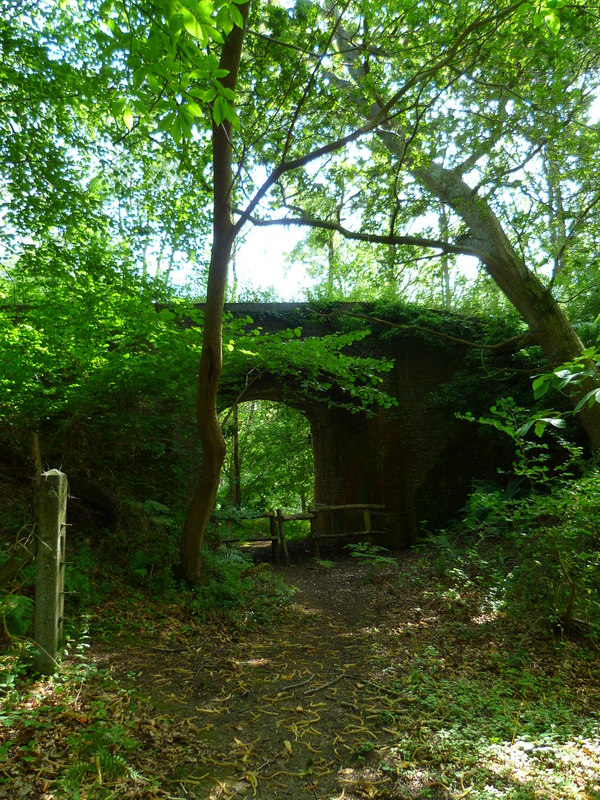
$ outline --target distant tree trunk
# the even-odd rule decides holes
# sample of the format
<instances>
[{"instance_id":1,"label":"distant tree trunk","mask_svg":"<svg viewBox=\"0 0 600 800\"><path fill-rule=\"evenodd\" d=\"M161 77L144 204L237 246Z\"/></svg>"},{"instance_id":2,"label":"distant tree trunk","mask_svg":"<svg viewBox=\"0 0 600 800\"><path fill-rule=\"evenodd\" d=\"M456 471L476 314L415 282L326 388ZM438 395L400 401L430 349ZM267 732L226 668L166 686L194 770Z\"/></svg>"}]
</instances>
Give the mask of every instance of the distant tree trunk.
<instances>
[{"instance_id":1,"label":"distant tree trunk","mask_svg":"<svg viewBox=\"0 0 600 800\"><path fill-rule=\"evenodd\" d=\"M568 238L565 210L560 178L560 167L556 160L552 151L551 145L547 145L544 152L543 165L548 194L549 219L549 230L551 245L551 250L554 262L552 276L553 282L563 266L563 254Z\"/></svg>"},{"instance_id":2,"label":"distant tree trunk","mask_svg":"<svg viewBox=\"0 0 600 800\"><path fill-rule=\"evenodd\" d=\"M443 253L440 259L441 271L442 304L446 308L450 308L452 304L452 300L450 276L450 266L448 253ZM440 232L441 240L446 243L449 243L449 224L448 217L445 206L442 203L439 214Z\"/></svg>"},{"instance_id":3,"label":"distant tree trunk","mask_svg":"<svg viewBox=\"0 0 600 800\"><path fill-rule=\"evenodd\" d=\"M30 440L30 460L32 488L32 495L33 517L37 520L39 509L40 487L42 468L40 441L38 432L32 432Z\"/></svg>"},{"instance_id":4,"label":"distant tree trunk","mask_svg":"<svg viewBox=\"0 0 600 800\"><path fill-rule=\"evenodd\" d=\"M180 545L180 553L182 577L191 584L200 584L202 573L202 548L205 531L213 509L226 449L217 414L217 395L222 368L222 333L223 311L229 265L234 239L234 228L232 218L232 194L233 182L232 159L232 124L225 119L219 126L213 124L212 143L213 177L213 241L210 261L196 404L197 423L202 452L202 461L199 477L185 518ZM220 68L228 71L222 81L223 85L235 92L243 44L244 30L235 26L223 46L220 61ZM245 26L250 4L239 5Z\"/></svg>"},{"instance_id":5,"label":"distant tree trunk","mask_svg":"<svg viewBox=\"0 0 600 800\"><path fill-rule=\"evenodd\" d=\"M238 407L235 406L232 413L232 425L233 429L232 440L232 465L230 487L230 500L235 507L241 507L242 502L241 493L241 465L239 449L239 418Z\"/></svg>"},{"instance_id":6,"label":"distant tree trunk","mask_svg":"<svg viewBox=\"0 0 600 800\"><path fill-rule=\"evenodd\" d=\"M335 247L334 232L329 232L327 236L328 259L327 276L327 297L333 297L334 281L334 277L336 273L335 254Z\"/></svg>"}]
</instances>

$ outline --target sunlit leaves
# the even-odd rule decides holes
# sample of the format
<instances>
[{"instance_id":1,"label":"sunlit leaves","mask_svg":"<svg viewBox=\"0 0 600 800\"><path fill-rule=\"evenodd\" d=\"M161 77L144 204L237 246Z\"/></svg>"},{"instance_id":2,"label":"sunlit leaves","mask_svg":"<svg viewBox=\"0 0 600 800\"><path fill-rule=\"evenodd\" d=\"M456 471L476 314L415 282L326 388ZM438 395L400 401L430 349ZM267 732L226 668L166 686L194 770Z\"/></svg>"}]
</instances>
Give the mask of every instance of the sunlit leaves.
<instances>
[{"instance_id":1,"label":"sunlit leaves","mask_svg":"<svg viewBox=\"0 0 600 800\"><path fill-rule=\"evenodd\" d=\"M381 387L384 374L393 368L392 362L353 354L350 348L370 334L366 329L332 333L318 337L303 337L300 328L289 329L267 335L252 330L247 333L239 332L235 340L230 339L226 347L230 354L224 366L225 381L236 381L238 373L245 375L251 371L275 375L294 386L296 392L321 402L341 406L352 412L371 411L378 407L390 407L395 401ZM329 393L333 385L336 392Z\"/></svg>"},{"instance_id":2,"label":"sunlit leaves","mask_svg":"<svg viewBox=\"0 0 600 800\"><path fill-rule=\"evenodd\" d=\"M185 9L173 19L174 24L170 24L169 28L173 33L177 32L179 19L186 31L195 39L196 39L201 47L205 47L209 40L209 32L207 27L203 27L195 16L189 10Z\"/></svg>"},{"instance_id":3,"label":"sunlit leaves","mask_svg":"<svg viewBox=\"0 0 600 800\"><path fill-rule=\"evenodd\" d=\"M134 122L134 118L133 111L127 106L123 112L123 120L128 130L132 130Z\"/></svg>"},{"instance_id":4,"label":"sunlit leaves","mask_svg":"<svg viewBox=\"0 0 600 800\"><path fill-rule=\"evenodd\" d=\"M545 25L553 36L557 36L559 34L561 22L560 17L560 10L567 4L567 0L541 0L541 2L525 2L519 8L517 13L523 17L530 17L534 28L539 28Z\"/></svg>"},{"instance_id":5,"label":"sunlit leaves","mask_svg":"<svg viewBox=\"0 0 600 800\"><path fill-rule=\"evenodd\" d=\"M160 282L137 277L117 260L124 255L115 253L87 232L91 240L78 242L77 251L61 247L60 243L47 242L41 252L32 251L15 265L0 282L10 299L0 316L0 335L3 368L0 380L0 419L19 426L36 426L42 419L50 420L62 413L76 414L105 405L117 393L153 393L163 381L171 381L171 393L176 396L189 390L189 382L180 372L182 363L187 361L189 370L198 358L200 341L198 328L182 329L178 322L178 303ZM171 297L171 311L157 313L153 301Z\"/></svg>"},{"instance_id":6,"label":"sunlit leaves","mask_svg":"<svg viewBox=\"0 0 600 800\"><path fill-rule=\"evenodd\" d=\"M65 230L75 220L98 215L99 211L94 193L84 191L78 179L95 154L96 132L103 127L104 101L112 75L109 69L94 75L88 61L89 30L83 28L78 40L68 40L73 31L73 22L68 14L63 14L60 9L23 0L19 5L19 13L0 15L0 215L2 219L0 238L12 248L18 247L21 235L37 235L50 228Z\"/></svg>"},{"instance_id":7,"label":"sunlit leaves","mask_svg":"<svg viewBox=\"0 0 600 800\"><path fill-rule=\"evenodd\" d=\"M127 111L122 118L127 130L132 131L134 116L154 122L158 131L170 135L177 144L194 137L194 131L206 128L211 116L217 126L226 120L238 127L237 117L233 108L234 96L221 82L228 72L219 68L217 59L211 50L220 45L236 26L243 26L243 18L236 5L226 2L167 0L152 4L141 4L131 8L125 13L120 5L108 0L101 7L103 29L106 33L102 48L105 59L118 59L123 65L130 86L120 94L120 100Z\"/></svg>"},{"instance_id":8,"label":"sunlit leaves","mask_svg":"<svg viewBox=\"0 0 600 800\"><path fill-rule=\"evenodd\" d=\"M239 480L242 505L247 508L260 509L277 506L295 508L301 507L302 499L311 498L313 486L313 464L310 425L304 415L287 405L265 401L241 402L238 408L237 423L230 418L223 431L227 440L237 434L239 446ZM225 466L221 494L223 500L232 498L232 484L237 481L233 459L229 458ZM234 448L227 447L231 457Z\"/></svg>"}]
</instances>

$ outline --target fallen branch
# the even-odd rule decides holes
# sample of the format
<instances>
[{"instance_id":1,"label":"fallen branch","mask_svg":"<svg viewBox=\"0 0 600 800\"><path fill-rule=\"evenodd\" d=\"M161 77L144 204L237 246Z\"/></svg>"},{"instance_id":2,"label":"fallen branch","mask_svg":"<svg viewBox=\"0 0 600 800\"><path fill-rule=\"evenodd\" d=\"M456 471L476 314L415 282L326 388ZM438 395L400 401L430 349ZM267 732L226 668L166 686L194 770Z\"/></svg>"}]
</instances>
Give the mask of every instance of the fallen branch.
<instances>
[{"instance_id":1,"label":"fallen branch","mask_svg":"<svg viewBox=\"0 0 600 800\"><path fill-rule=\"evenodd\" d=\"M318 692L336 683L340 680L345 677L347 673L343 672L333 679L312 689L307 689L303 694L304 696L313 694Z\"/></svg>"},{"instance_id":2,"label":"fallen branch","mask_svg":"<svg viewBox=\"0 0 600 800\"><path fill-rule=\"evenodd\" d=\"M301 687L304 686L312 681L315 676L311 675L309 678L297 683L291 685L286 687L287 690L293 690Z\"/></svg>"}]
</instances>

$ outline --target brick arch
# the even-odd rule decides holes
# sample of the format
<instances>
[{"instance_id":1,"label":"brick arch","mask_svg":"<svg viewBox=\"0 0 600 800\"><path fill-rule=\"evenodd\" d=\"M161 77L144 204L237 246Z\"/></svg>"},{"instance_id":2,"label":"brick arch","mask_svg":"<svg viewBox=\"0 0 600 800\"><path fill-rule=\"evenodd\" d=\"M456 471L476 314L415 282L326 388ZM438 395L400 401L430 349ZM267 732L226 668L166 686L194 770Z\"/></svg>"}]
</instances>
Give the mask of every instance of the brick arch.
<instances>
[{"instance_id":1,"label":"brick arch","mask_svg":"<svg viewBox=\"0 0 600 800\"><path fill-rule=\"evenodd\" d=\"M480 428L456 420L453 412L436 406L430 402L433 393L465 367L465 347L457 345L439 344L433 339L410 335L391 338L372 336L359 343L363 354L393 358L395 368L387 375L385 389L398 400L398 407L368 415L314 401L294 392L293 383L287 383L279 377L265 375L245 391L243 400L270 400L289 404L307 416L311 426L314 463L314 500L316 504L385 503L390 545L401 547L412 543L422 531L442 526L463 505L474 477L492 477L496 474L497 456L488 442L482 445ZM333 332L340 318L314 316L312 305L299 303L272 303L268 304L230 304L225 308L236 316L248 316L265 331L274 332L303 325L303 335L315 336ZM231 402L239 392L239 382L224 371L221 398L224 404ZM328 519L322 525L343 526L344 520ZM406 310L399 307L398 321L403 321Z\"/></svg>"}]
</instances>

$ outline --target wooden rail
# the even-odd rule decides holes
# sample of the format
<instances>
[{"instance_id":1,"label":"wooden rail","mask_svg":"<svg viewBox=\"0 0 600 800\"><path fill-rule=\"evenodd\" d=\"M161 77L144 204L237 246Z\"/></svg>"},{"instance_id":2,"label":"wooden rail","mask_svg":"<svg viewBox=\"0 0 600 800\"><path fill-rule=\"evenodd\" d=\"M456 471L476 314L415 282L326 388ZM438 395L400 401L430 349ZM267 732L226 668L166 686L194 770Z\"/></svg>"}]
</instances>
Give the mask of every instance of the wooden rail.
<instances>
[{"instance_id":1,"label":"wooden rail","mask_svg":"<svg viewBox=\"0 0 600 800\"><path fill-rule=\"evenodd\" d=\"M280 564L280 551L283 551L285 564L289 566L289 558L287 546L284 536L284 532L282 527L278 529L278 519L273 509L266 512L255 517L248 517L247 519L269 519L269 532L253 534L246 537L235 537L233 534L233 523L246 521L237 516L212 518L214 523L225 522L227 529L227 535L221 539L221 543L230 544L236 543L271 542L272 562Z\"/></svg>"},{"instance_id":2,"label":"wooden rail","mask_svg":"<svg viewBox=\"0 0 600 800\"><path fill-rule=\"evenodd\" d=\"M285 534L285 523L289 521L302 520L308 520L311 524L311 539L313 554L316 559L320 556L320 542L329 539L343 539L366 540L372 544L374 536L385 535L386 531L372 529L372 515L382 514L385 510L385 506L381 504L363 503L338 505L318 505L313 508L309 508L307 512L284 514L282 509L270 510L260 515L247 519L269 519L269 533L251 535L245 538L233 537L233 522L241 522L240 517L221 517L217 519L213 518L213 522L224 522L227 527L227 536L220 541L224 543L248 543L266 541L271 541L273 563L279 564L282 553L285 566L289 566L290 560ZM326 534L317 533L314 522L318 515L338 512L343 511L356 511L361 512L362 520L362 527L358 530Z\"/></svg>"},{"instance_id":3,"label":"wooden rail","mask_svg":"<svg viewBox=\"0 0 600 800\"><path fill-rule=\"evenodd\" d=\"M313 556L318 559L320 555L320 542L324 540L346 539L365 540L372 544L375 536L385 535L386 531L373 529L371 518L372 514L382 514L385 510L385 505L369 503L357 503L355 504L333 505L318 505L309 510L315 519L318 514L333 513L343 511L354 511L362 512L362 528L358 530L324 534L316 532L314 523L311 523L311 535Z\"/></svg>"}]
</instances>

